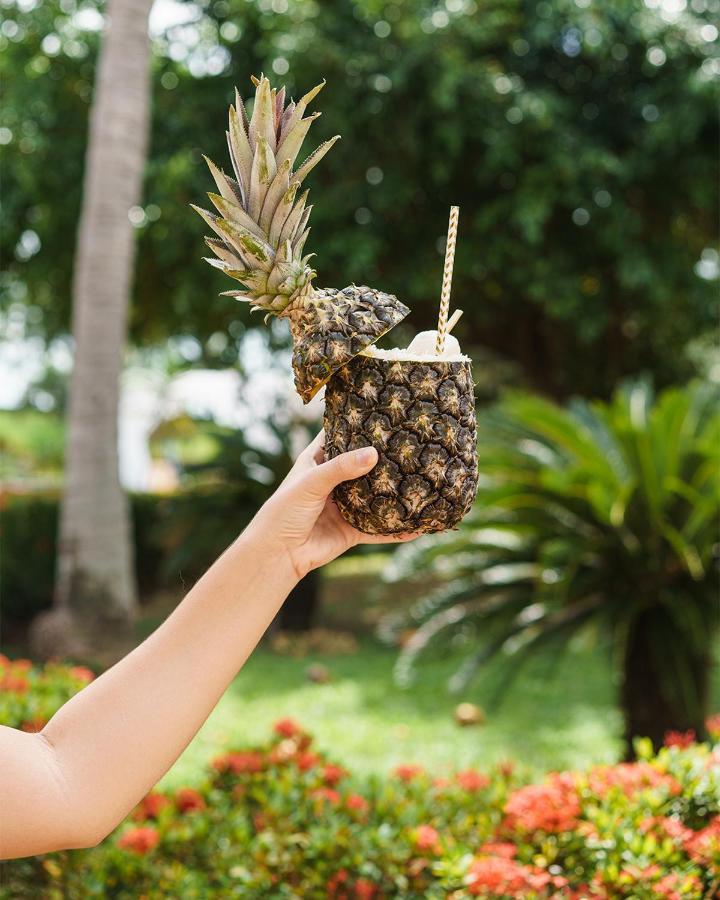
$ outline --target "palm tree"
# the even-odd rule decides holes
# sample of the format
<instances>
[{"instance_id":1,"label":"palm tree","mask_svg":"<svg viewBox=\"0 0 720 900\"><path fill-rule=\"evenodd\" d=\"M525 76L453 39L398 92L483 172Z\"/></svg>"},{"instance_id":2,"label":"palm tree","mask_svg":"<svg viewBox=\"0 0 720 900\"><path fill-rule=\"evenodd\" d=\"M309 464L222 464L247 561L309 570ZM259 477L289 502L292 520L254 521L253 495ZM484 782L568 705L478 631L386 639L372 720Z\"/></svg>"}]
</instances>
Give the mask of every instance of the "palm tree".
<instances>
[{"instance_id":1,"label":"palm tree","mask_svg":"<svg viewBox=\"0 0 720 900\"><path fill-rule=\"evenodd\" d=\"M90 119L82 204L74 267L72 328L75 344L75 361L70 392L65 471L54 609L34 625L33 638L38 653L86 653L85 630L93 631L99 622L130 623L137 604L133 564L128 503L119 483L117 437L119 381L126 338L128 306L134 266L134 238L129 213L140 201L148 138L150 45L147 24L153 0L108 0L106 30L101 47Z\"/></svg>"},{"instance_id":2,"label":"palm tree","mask_svg":"<svg viewBox=\"0 0 720 900\"><path fill-rule=\"evenodd\" d=\"M617 663L628 753L636 736L647 736L660 745L667 730L692 730L703 737L714 642L720 621L714 558L720 502L720 413L718 390L703 382L664 391L655 401L649 384L638 380L619 389L610 404L576 401L566 410L539 398L515 393L479 420L481 485L475 509L460 531L423 548L406 547L397 578L407 574L440 580L440 589L417 605L411 617L418 628L398 660L398 672L406 676L425 647L473 625L482 638L464 660L451 685L461 689L489 657L505 655L509 678L531 651L546 647L561 650L578 630L592 628L609 638Z\"/></svg>"}]
</instances>

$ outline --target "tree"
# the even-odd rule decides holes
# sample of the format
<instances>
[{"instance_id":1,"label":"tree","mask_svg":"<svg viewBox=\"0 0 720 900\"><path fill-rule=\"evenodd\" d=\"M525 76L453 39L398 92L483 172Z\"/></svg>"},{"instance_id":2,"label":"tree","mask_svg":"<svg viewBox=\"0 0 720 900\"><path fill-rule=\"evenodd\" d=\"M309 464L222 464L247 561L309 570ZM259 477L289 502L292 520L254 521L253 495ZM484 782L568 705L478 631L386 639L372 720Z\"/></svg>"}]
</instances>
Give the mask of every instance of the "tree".
<instances>
[{"instance_id":1,"label":"tree","mask_svg":"<svg viewBox=\"0 0 720 900\"><path fill-rule=\"evenodd\" d=\"M101 621L124 625L131 621L137 606L127 499L119 483L117 437L119 383L127 332L127 315L133 275L135 242L130 217L140 200L147 145L149 117L149 58L148 19L152 0L109 0L107 30L101 47L90 121L80 220L74 267L72 331L76 347L69 402L64 492L61 510L59 553L53 612L39 620L33 632L39 651L86 653L83 634Z\"/></svg>"},{"instance_id":2,"label":"tree","mask_svg":"<svg viewBox=\"0 0 720 900\"><path fill-rule=\"evenodd\" d=\"M219 293L225 286L203 266L202 226L186 210L209 189L201 149L220 162L225 157L223 121L235 84L246 91L250 72L265 71L296 94L326 76L318 138L341 132L344 141L313 176L313 230L309 242L324 284L370 283L397 293L414 309L409 328L433 327L443 257L437 250L451 201L462 205L453 300L466 311L458 331L464 347L487 347L517 364L524 381L560 398L576 391L608 397L618 380L642 370L652 373L658 386L685 379L692 367L681 351L688 339L712 328L714 285L696 264L715 242L717 206L713 189L717 143L712 50L717 0L701 0L675 12L626 0L610 4L473 0L450 4L341 0L323 3L299 0L270 15L260 0L199 4L191 39L180 26L155 43L153 135L145 216L138 217L139 275L133 294L132 340L157 344L169 334L191 334L206 342L206 361L233 365L242 330L256 325ZM12 281L27 285L27 302L43 310L46 329L66 328L70 248L64 239L77 199L77 133L93 52L93 34L71 37L89 44L86 59L63 51L47 56L45 37L65 15L54 0L44 0L30 12L11 12L27 36L3 48L9 70L45 74L26 79L8 77L7 119L14 136L8 150L3 248ZM11 259L19 234L36 231L42 248L33 256ZM232 338L220 352L208 338L231 327Z\"/></svg>"},{"instance_id":3,"label":"tree","mask_svg":"<svg viewBox=\"0 0 720 900\"><path fill-rule=\"evenodd\" d=\"M717 456L720 439L719 389L699 381L684 389L668 389L655 399L648 383L635 381L619 389L609 404L576 401L566 410L536 397L512 394L480 420L480 471L483 477L475 509L458 533L425 548L403 548L406 558L401 571L426 580L436 574L443 583L435 595L420 602L412 618L419 629L399 659L399 671L408 673L422 650L476 624L478 636L452 683L460 689L487 659L499 655L507 658L508 680L534 649L554 647L559 653L577 631L592 628L609 639L620 674L620 697L628 749L635 736L648 736L659 746L668 730L691 730L704 737L713 649L720 622L714 555L720 498Z\"/></svg>"}]
</instances>

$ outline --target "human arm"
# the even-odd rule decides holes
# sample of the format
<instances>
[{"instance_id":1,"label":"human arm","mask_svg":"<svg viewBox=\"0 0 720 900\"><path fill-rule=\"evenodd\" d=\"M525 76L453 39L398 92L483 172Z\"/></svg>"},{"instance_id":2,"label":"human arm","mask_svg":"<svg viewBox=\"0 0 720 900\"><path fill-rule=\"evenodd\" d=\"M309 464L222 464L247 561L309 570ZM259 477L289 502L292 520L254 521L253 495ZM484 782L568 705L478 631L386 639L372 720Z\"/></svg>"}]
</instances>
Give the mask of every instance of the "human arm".
<instances>
[{"instance_id":1,"label":"human arm","mask_svg":"<svg viewBox=\"0 0 720 900\"><path fill-rule=\"evenodd\" d=\"M96 844L106 836L168 770L199 729L276 614L288 593L302 576L360 542L385 542L392 538L374 538L353 530L341 517L329 497L334 485L369 472L378 457L370 447L323 462L321 435L301 456L286 480L240 536L197 583L166 621L144 642L65 704L38 735L0 727L0 859Z\"/></svg>"}]
</instances>

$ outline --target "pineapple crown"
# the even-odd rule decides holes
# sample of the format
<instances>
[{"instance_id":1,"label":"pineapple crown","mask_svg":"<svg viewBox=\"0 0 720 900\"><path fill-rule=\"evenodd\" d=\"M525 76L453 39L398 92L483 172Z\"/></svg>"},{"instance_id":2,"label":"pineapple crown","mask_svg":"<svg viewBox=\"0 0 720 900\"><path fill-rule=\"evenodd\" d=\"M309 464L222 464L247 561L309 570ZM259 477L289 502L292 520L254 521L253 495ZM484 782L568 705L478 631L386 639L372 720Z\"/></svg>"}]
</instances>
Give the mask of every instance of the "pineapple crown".
<instances>
[{"instance_id":1,"label":"pineapple crown","mask_svg":"<svg viewBox=\"0 0 720 900\"><path fill-rule=\"evenodd\" d=\"M285 106L286 88L272 89L268 78L252 78L256 89L251 118L237 89L235 106L230 105L227 138L235 179L228 176L205 156L219 193L207 193L218 213L209 212L191 204L218 237L205 237L206 243L216 256L205 260L243 285L244 289L222 292L269 313L279 315L296 299L311 292L315 272L308 264L313 254L301 255L310 229L306 226L313 206L307 206L307 189L297 198L298 190L304 179L338 139L338 134L317 147L297 169L292 170L309 128L320 112L303 117L308 105L324 86L325 81L313 88L296 103L291 100Z\"/></svg>"}]
</instances>

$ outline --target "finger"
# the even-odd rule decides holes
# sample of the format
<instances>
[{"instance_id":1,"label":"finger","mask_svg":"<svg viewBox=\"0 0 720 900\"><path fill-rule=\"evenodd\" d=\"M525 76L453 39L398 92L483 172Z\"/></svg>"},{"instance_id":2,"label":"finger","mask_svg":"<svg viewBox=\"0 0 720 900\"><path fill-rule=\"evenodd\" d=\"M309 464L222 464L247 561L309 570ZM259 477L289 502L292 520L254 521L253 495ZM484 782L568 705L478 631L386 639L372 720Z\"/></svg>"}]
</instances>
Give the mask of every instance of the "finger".
<instances>
[{"instance_id":1,"label":"finger","mask_svg":"<svg viewBox=\"0 0 720 900\"><path fill-rule=\"evenodd\" d=\"M321 430L312 441L299 455L295 464L295 468L303 471L312 468L317 462L318 453L324 454L324 430Z\"/></svg>"},{"instance_id":2,"label":"finger","mask_svg":"<svg viewBox=\"0 0 720 900\"><path fill-rule=\"evenodd\" d=\"M370 471L377 462L378 454L374 447L367 447L342 454L317 466L306 473L302 480L304 490L307 496L314 499L323 499L328 496L335 487L342 482L360 477Z\"/></svg>"}]
</instances>

